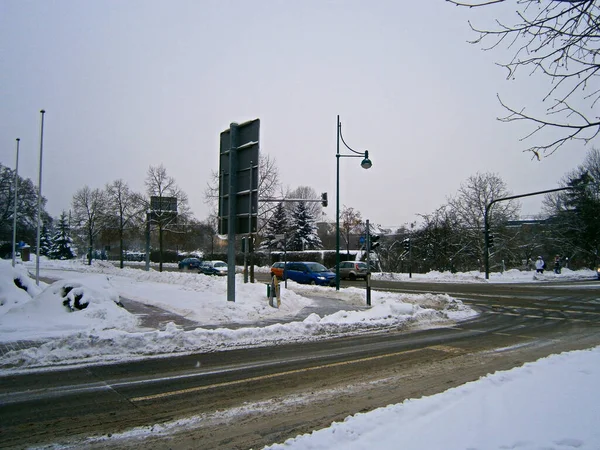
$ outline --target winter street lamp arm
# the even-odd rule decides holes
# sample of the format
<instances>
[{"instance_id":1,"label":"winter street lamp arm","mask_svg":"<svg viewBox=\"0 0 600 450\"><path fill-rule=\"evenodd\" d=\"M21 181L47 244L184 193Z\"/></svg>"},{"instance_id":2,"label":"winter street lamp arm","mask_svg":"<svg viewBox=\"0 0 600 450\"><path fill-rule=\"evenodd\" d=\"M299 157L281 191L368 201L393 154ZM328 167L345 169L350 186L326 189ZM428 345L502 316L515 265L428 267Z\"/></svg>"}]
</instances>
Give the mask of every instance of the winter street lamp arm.
<instances>
[{"instance_id":1,"label":"winter street lamp arm","mask_svg":"<svg viewBox=\"0 0 600 450\"><path fill-rule=\"evenodd\" d=\"M336 275L336 290L339 291L340 285L340 275L339 271L340 261L340 200L339 190L340 178L339 165L340 157L363 157L363 161L361 163L361 167L368 169L373 165L369 158L368 151L360 152L356 151L349 147L343 138L341 128L340 116L338 114L337 119L337 139L336 162L336 267L335 271ZM340 154L340 140L347 149L354 154Z\"/></svg>"}]
</instances>

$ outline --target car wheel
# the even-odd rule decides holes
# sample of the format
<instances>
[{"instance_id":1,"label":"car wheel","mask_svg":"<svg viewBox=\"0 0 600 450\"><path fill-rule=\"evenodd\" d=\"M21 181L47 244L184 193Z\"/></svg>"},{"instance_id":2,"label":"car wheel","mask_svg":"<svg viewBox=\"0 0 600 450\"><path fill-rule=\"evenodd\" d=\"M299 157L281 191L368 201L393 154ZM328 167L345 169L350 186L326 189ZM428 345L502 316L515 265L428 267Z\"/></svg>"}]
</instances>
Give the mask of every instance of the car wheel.
<instances>
[{"instance_id":1,"label":"car wheel","mask_svg":"<svg viewBox=\"0 0 600 450\"><path fill-rule=\"evenodd\" d=\"M317 284L316 283L315 280L311 280L309 284L313 286Z\"/></svg>"},{"instance_id":2,"label":"car wheel","mask_svg":"<svg viewBox=\"0 0 600 450\"><path fill-rule=\"evenodd\" d=\"M355 281L356 279L356 275L354 273L350 273L349 276L350 281Z\"/></svg>"}]
</instances>

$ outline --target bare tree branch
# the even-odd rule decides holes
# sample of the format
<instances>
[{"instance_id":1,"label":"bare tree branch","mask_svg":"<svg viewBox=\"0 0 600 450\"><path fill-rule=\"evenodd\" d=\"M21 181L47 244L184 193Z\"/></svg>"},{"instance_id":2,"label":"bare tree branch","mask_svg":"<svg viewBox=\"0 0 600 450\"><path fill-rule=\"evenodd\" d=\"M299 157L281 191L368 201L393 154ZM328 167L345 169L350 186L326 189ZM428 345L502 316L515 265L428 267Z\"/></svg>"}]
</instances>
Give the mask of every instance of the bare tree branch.
<instances>
[{"instance_id":1,"label":"bare tree branch","mask_svg":"<svg viewBox=\"0 0 600 450\"><path fill-rule=\"evenodd\" d=\"M525 140L549 128L562 129L562 137L545 143L532 145L524 151L531 151L536 158L550 155L570 140L577 139L587 144L599 136L600 130L600 117L595 109L600 101L600 25L600 0L513 0L520 8L516 14L515 23L506 24L496 19L496 29L481 29L469 23L473 31L480 35L470 43L481 44L490 41L483 49L487 51L503 46L515 53L509 62L497 64L507 70L507 79L514 79L523 69L527 69L529 75L539 74L550 79L550 87L540 102L552 100L542 116L526 114L524 108L518 109L499 101L510 114L498 119L504 122L524 120L534 123L534 130L520 140ZM471 8L507 2L505 0L494 0L478 2L463 2L447 0L454 5Z\"/></svg>"}]
</instances>

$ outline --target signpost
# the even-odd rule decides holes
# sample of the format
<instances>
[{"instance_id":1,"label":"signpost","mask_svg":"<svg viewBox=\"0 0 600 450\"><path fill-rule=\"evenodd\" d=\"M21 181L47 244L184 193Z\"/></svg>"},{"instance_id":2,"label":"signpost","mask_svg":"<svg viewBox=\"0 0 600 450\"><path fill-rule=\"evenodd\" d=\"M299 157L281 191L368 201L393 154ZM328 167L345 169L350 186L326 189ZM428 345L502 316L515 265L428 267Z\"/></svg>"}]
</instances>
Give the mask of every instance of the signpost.
<instances>
[{"instance_id":1,"label":"signpost","mask_svg":"<svg viewBox=\"0 0 600 450\"><path fill-rule=\"evenodd\" d=\"M150 196L150 209L146 215L146 249L145 270L149 272L150 264L150 237L151 223L159 223L160 258L159 265L159 269L162 273L162 264L163 260L162 247L162 231L165 226L177 223L177 197Z\"/></svg>"},{"instance_id":2,"label":"signpost","mask_svg":"<svg viewBox=\"0 0 600 450\"><path fill-rule=\"evenodd\" d=\"M222 132L220 136L219 177L219 196L218 227L219 234L228 234L228 268L227 301L235 301L235 234L245 234L249 236L257 231L259 166L259 142L260 120L256 119L241 124L231 123L230 128Z\"/></svg>"},{"instance_id":3,"label":"signpost","mask_svg":"<svg viewBox=\"0 0 600 450\"><path fill-rule=\"evenodd\" d=\"M232 123L229 129L222 132L220 136L219 199L219 234L228 234L229 221L233 218L236 234L255 233L257 225L259 166L259 138L260 120L256 119L239 125ZM231 214L231 206L235 212Z\"/></svg>"}]
</instances>

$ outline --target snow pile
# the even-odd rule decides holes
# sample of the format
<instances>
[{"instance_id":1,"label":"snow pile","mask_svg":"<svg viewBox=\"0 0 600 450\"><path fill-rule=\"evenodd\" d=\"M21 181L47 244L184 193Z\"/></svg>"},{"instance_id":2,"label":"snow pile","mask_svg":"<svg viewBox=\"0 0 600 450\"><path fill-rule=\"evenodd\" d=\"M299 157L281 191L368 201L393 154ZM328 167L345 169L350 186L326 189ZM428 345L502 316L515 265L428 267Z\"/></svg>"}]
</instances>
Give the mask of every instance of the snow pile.
<instances>
[{"instance_id":1,"label":"snow pile","mask_svg":"<svg viewBox=\"0 0 600 450\"><path fill-rule=\"evenodd\" d=\"M551 270L545 270L543 274L536 273L535 270L531 271L521 271L517 269L512 269L501 272L491 272L486 280L484 272L476 271L453 273L449 271L440 272L438 271L431 271L425 274L413 273L411 279L407 273L391 273L387 272L373 273L372 278L380 280L421 282L426 281L444 283L507 283L541 281L565 281L563 282L588 280L597 278L597 274L595 270L585 269L574 271L567 268L562 268L560 274L556 274Z\"/></svg>"},{"instance_id":2,"label":"snow pile","mask_svg":"<svg viewBox=\"0 0 600 450\"><path fill-rule=\"evenodd\" d=\"M49 286L43 283L41 288L36 285L23 266L18 265L14 268L5 261L0 261L0 292L9 292L8 296L10 307L1 309L0 324L3 340L14 333L32 339L44 338L81 330L89 331L114 329L133 330L137 328L138 319L119 305L119 296L103 277L89 277L76 280L67 279L58 281ZM14 279L18 279L20 284L27 286L27 291L18 288L9 282Z\"/></svg>"},{"instance_id":3,"label":"snow pile","mask_svg":"<svg viewBox=\"0 0 600 450\"><path fill-rule=\"evenodd\" d=\"M270 446L264 449L313 450L340 448L351 450L376 448L380 450L405 449L423 450L438 449L570 449L595 450L600 448L600 391L596 388L600 374L600 346L591 350L577 351L551 356L509 371L503 371L433 396L407 400L400 404L392 405L366 413L359 413L329 427Z\"/></svg>"},{"instance_id":4,"label":"snow pile","mask_svg":"<svg viewBox=\"0 0 600 450\"><path fill-rule=\"evenodd\" d=\"M288 281L288 289L281 285L281 308L269 307L265 284L243 284L241 274L236 277L236 302L226 302L226 279L185 272L147 272L136 269L121 270L103 262L86 265L64 261L65 271L59 271L60 265L53 261L44 271L44 275L62 279L45 288L42 292L11 308L0 319L0 343L20 340L39 341L37 345L7 352L0 363L0 370L19 370L62 365L88 364L127 360L178 353L206 352L220 349L265 346L291 342L306 342L360 332L402 328L450 325L455 321L475 315L473 310L447 295L411 295L372 291L372 308L365 308L365 289L350 288L337 291L329 287L305 286ZM159 307L197 322L198 328L185 330L171 323L159 330L141 328L137 317L118 305L119 297ZM302 309L316 305L311 296L332 299L339 311L323 317L307 313L296 319ZM13 270L8 264L2 272ZM26 274L21 267L18 273Z\"/></svg>"},{"instance_id":5,"label":"snow pile","mask_svg":"<svg viewBox=\"0 0 600 450\"><path fill-rule=\"evenodd\" d=\"M0 317L4 314L11 308L16 305L23 304L29 301L33 297L41 292L41 290L30 277L25 267L19 264L13 268L9 261L0 260Z\"/></svg>"}]
</instances>

